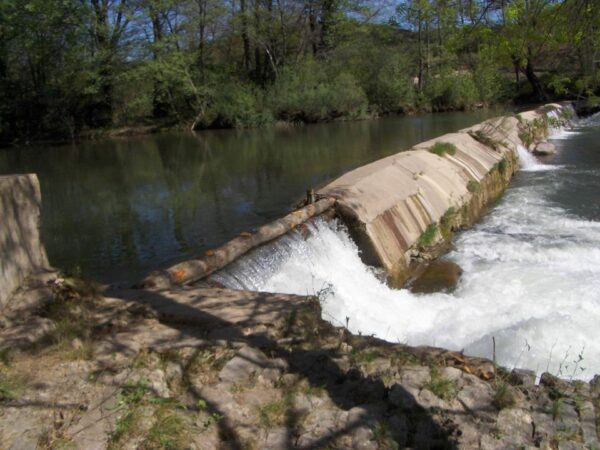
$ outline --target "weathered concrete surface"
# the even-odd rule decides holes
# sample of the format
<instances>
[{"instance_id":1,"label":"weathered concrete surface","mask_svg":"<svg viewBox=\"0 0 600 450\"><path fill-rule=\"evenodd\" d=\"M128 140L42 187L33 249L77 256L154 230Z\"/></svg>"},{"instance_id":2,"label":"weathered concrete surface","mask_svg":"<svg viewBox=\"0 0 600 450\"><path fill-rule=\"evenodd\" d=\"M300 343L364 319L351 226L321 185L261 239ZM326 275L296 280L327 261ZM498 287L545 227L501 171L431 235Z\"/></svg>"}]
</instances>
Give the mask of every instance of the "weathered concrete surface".
<instances>
[{"instance_id":1,"label":"weathered concrete surface","mask_svg":"<svg viewBox=\"0 0 600 450\"><path fill-rule=\"evenodd\" d=\"M502 154L482 144L466 133L453 133L419 144L410 151L400 153L360 168L341 177L324 188L321 193L338 199L337 208L344 218L358 226L368 239L358 237L359 243L369 242L376 257L374 262L383 267L392 275L398 275L406 270L410 262L410 251L430 224L437 223L452 208L459 210L463 205L468 204L473 196L468 187L470 182L481 184L493 168L503 160ZM454 143L458 151L453 155L437 156L427 150L438 142Z\"/></svg>"},{"instance_id":2,"label":"weathered concrete surface","mask_svg":"<svg viewBox=\"0 0 600 450\"><path fill-rule=\"evenodd\" d=\"M36 175L31 174L23 175L0 176L0 310L5 308L11 296L28 276L45 270L48 266L48 260L40 236L39 225L40 219L41 197L39 182Z\"/></svg>"},{"instance_id":3,"label":"weathered concrete surface","mask_svg":"<svg viewBox=\"0 0 600 450\"><path fill-rule=\"evenodd\" d=\"M523 145L522 136L536 143L546 137L548 129L547 112L567 108L563 105L551 104L537 110L522 113L518 116L508 116L491 119L475 126L416 145L411 149L374 162L345 174L322 189L319 194L337 199L336 209L349 226L351 233L361 248L366 263L383 267L390 275L394 284L402 284L410 274L411 263L418 258L426 260L440 254L439 246L448 241L453 229L474 223L490 203L497 199L511 179L518 158L517 145ZM437 143L449 143L455 146L456 151L439 156L429 151Z\"/></svg>"}]
</instances>

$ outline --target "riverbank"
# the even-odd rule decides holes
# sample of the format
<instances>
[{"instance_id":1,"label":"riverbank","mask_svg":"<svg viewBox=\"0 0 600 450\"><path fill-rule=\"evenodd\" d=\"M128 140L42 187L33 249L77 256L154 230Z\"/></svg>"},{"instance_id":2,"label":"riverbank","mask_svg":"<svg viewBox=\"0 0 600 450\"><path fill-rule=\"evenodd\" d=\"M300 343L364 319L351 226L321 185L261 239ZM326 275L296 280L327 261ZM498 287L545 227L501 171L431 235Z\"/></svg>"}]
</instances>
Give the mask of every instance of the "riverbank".
<instances>
[{"instance_id":1,"label":"riverbank","mask_svg":"<svg viewBox=\"0 0 600 450\"><path fill-rule=\"evenodd\" d=\"M104 449L145 448L244 449L339 448L386 449L397 448L492 449L526 447L550 449L593 448L599 445L596 419L600 405L600 383L597 377L589 383L562 381L544 373L538 386L532 372L496 367L492 361L432 347L413 347L356 335L322 320L319 298L213 289L191 288L157 292L106 290L88 283L55 275L28 286L38 292L39 303L34 308L17 310L5 315L0 333L4 348L0 365L0 440L5 448L67 448Z\"/></svg>"},{"instance_id":2,"label":"riverbank","mask_svg":"<svg viewBox=\"0 0 600 450\"><path fill-rule=\"evenodd\" d=\"M54 146L85 142L86 141L99 141L109 139L122 139L157 134L180 133L189 133L202 135L203 132L218 131L232 131L266 129L284 129L324 124L367 121L430 114L440 114L452 112L466 112L487 109L497 111L510 109L510 105L497 103L490 105L479 104L467 109L449 109L437 111L422 109L412 109L401 112L395 111L362 113L358 115L350 116L331 117L308 121L279 119L257 124L238 124L240 125L199 127L193 119L178 121L159 119L150 119L141 123L122 124L118 126L105 128L86 129L75 136L69 138L47 137L32 137L19 139L12 142L0 142L0 149L4 148L8 149L25 146L44 145Z\"/></svg>"}]
</instances>

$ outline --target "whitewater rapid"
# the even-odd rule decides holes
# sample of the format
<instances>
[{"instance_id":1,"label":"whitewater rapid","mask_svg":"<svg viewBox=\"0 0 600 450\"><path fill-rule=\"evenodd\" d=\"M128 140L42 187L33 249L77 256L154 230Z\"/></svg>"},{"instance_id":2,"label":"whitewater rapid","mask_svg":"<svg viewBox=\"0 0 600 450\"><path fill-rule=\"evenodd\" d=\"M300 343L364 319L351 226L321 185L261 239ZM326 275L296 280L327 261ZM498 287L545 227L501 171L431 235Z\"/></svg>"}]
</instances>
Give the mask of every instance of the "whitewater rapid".
<instances>
[{"instance_id":1,"label":"whitewater rapid","mask_svg":"<svg viewBox=\"0 0 600 450\"><path fill-rule=\"evenodd\" d=\"M562 167L542 164L522 147L519 154L528 182L508 189L504 198L481 223L457 236L454 250L445 257L460 265L464 271L455 292L423 295L389 288L382 280L381 274L362 263L358 249L343 226L336 223L315 222L307 239L296 232L243 258L214 278L229 287L299 294L318 294L323 302L323 318L337 325L347 326L353 332L412 345L429 345L464 351L467 355L492 357L492 337L496 338L496 358L503 367L526 367L539 373L546 371L568 378L589 379L600 370L600 223L576 217L547 199L548 193L560 188Z\"/></svg>"}]
</instances>

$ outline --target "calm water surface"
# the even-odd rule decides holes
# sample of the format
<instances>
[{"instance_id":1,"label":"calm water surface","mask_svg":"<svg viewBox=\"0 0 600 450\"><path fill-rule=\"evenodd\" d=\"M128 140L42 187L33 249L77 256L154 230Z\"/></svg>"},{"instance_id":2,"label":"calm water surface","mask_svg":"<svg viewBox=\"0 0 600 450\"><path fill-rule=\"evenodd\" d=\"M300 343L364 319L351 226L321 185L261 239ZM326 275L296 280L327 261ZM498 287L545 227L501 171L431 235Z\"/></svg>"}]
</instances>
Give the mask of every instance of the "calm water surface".
<instances>
[{"instance_id":1,"label":"calm water surface","mask_svg":"<svg viewBox=\"0 0 600 450\"><path fill-rule=\"evenodd\" d=\"M374 121L337 123L279 129L265 129L238 131L209 131L196 134L168 134L127 139L85 142L62 146L34 146L0 151L0 174L33 172L38 174L41 184L43 201L42 224L43 237L52 265L62 268L80 268L84 275L104 281L136 280L155 268L200 254L205 250L219 245L245 230L250 230L286 213L308 188L317 187L355 167L408 148L421 141L471 125L499 113L495 111L479 111L470 113L450 113L393 118Z\"/></svg>"}]
</instances>

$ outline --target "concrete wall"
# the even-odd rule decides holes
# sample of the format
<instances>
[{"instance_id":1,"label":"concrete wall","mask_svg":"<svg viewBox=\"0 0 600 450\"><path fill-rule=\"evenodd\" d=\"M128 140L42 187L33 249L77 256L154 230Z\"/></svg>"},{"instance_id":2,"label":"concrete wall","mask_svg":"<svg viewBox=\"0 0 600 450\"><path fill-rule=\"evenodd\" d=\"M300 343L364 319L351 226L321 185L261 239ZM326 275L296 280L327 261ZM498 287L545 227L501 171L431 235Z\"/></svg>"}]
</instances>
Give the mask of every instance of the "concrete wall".
<instances>
[{"instance_id":1,"label":"concrete wall","mask_svg":"<svg viewBox=\"0 0 600 450\"><path fill-rule=\"evenodd\" d=\"M48 262L45 250L41 242L39 229L40 221L41 197L39 181L36 175L32 174L20 175L0 176L0 308L5 307L11 296L27 276L48 268Z\"/></svg>"},{"instance_id":2,"label":"concrete wall","mask_svg":"<svg viewBox=\"0 0 600 450\"><path fill-rule=\"evenodd\" d=\"M562 105L550 105L541 109L520 114L520 117L510 116L495 118L456 133L448 134L417 145L411 149L374 162L345 174L322 189L319 193L337 199L336 209L349 226L351 233L363 251L363 257L366 263L383 267L395 280L397 284L402 284L410 274L411 262L418 258L430 258L435 256L435 245L425 249L420 239L431 224L435 230L434 244L441 244L449 239L452 229L470 224L481 215L486 206L500 195L511 179L517 159L517 145L522 145L520 137L524 131L529 130L535 120L537 126L547 110L562 109ZM438 142L452 143L456 148L456 153L439 156L428 150Z\"/></svg>"}]
</instances>

